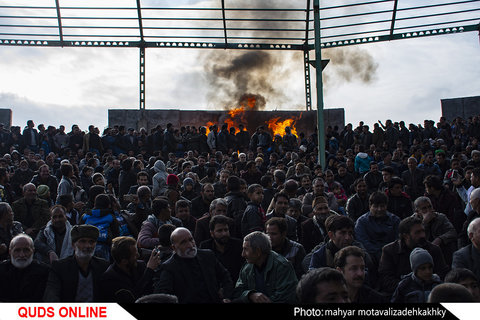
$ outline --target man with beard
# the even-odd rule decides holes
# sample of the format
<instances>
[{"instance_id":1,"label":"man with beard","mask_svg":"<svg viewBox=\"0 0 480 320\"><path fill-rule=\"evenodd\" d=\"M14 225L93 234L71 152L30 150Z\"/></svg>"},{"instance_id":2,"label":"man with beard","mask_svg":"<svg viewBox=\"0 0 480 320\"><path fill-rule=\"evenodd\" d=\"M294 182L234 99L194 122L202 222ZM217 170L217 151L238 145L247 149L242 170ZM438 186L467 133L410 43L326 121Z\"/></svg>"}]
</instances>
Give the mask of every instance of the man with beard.
<instances>
[{"instance_id":1,"label":"man with beard","mask_svg":"<svg viewBox=\"0 0 480 320\"><path fill-rule=\"evenodd\" d=\"M357 240L361 243L372 258L375 265L377 265L382 253L382 247L398 238L398 226L400 222L400 218L387 210L388 197L383 192L373 192L369 198L369 211L358 218L355 227L355 233Z\"/></svg>"},{"instance_id":2,"label":"man with beard","mask_svg":"<svg viewBox=\"0 0 480 320\"><path fill-rule=\"evenodd\" d=\"M175 253L163 264L158 276L154 281L154 293L171 294L177 296L179 303L183 304L194 303L217 303L226 302L231 296L233 285L232 280L228 271L215 256L211 250L197 249L195 242L192 235L188 229L182 227L178 227L172 232L171 237L172 247Z\"/></svg>"},{"instance_id":3,"label":"man with beard","mask_svg":"<svg viewBox=\"0 0 480 320\"><path fill-rule=\"evenodd\" d=\"M192 206L191 215L198 219L202 217L205 213L209 212L209 208L211 203L214 198L214 186L210 183L204 183L201 188L200 195L192 199Z\"/></svg>"},{"instance_id":4,"label":"man with beard","mask_svg":"<svg viewBox=\"0 0 480 320\"><path fill-rule=\"evenodd\" d=\"M403 276L411 272L410 259L410 253L414 248L419 247L427 250L435 262L433 272L437 274L443 279L446 274L449 270L449 266L445 262L441 249L427 240L422 220L415 216L411 216L402 220L398 226L399 239L392 242L384 246L379 265L379 290L383 293L391 295L397 286Z\"/></svg>"},{"instance_id":5,"label":"man with beard","mask_svg":"<svg viewBox=\"0 0 480 320\"><path fill-rule=\"evenodd\" d=\"M313 205L313 200L320 196L327 198L329 208L334 211L338 210L338 206L336 198L332 192L325 192L325 181L321 178L318 177L313 180L312 187L312 191L305 194L302 201L303 201L302 212L305 216L312 217Z\"/></svg>"},{"instance_id":6,"label":"man with beard","mask_svg":"<svg viewBox=\"0 0 480 320\"><path fill-rule=\"evenodd\" d=\"M230 227L233 223L232 219L223 215L216 215L211 217L209 225L211 238L200 243L200 249L209 249L213 251L218 259L229 272L234 282L238 279L239 272L245 260L241 255L242 249L242 242L240 239L232 237L230 231Z\"/></svg>"},{"instance_id":7,"label":"man with beard","mask_svg":"<svg viewBox=\"0 0 480 320\"><path fill-rule=\"evenodd\" d=\"M226 201L222 198L217 198L212 201L210 205L209 212L197 220L195 228L194 237L196 242L200 244L204 241L210 239L210 228L209 226L211 218L215 216L220 215L226 216L227 212L227 205ZM232 223L229 230L233 230L234 226L233 221Z\"/></svg>"},{"instance_id":8,"label":"man with beard","mask_svg":"<svg viewBox=\"0 0 480 320\"><path fill-rule=\"evenodd\" d=\"M332 215L339 215L330 209L326 199L323 197L316 197L313 203L313 216L307 220L302 224L302 229L301 233L302 237L299 242L304 246L306 252L308 253L317 245L326 241L327 235L327 231L325 226L325 222L328 217Z\"/></svg>"},{"instance_id":9,"label":"man with beard","mask_svg":"<svg viewBox=\"0 0 480 320\"><path fill-rule=\"evenodd\" d=\"M369 211L369 195L367 189L367 185L362 177L355 180L353 187L356 193L350 197L347 201L346 208L347 215L355 222L360 216Z\"/></svg>"},{"instance_id":10,"label":"man with beard","mask_svg":"<svg viewBox=\"0 0 480 320\"><path fill-rule=\"evenodd\" d=\"M44 295L44 302L92 302L99 301L100 295L99 279L108 267L109 261L94 256L95 247L99 234L99 229L91 225L76 225L72 229L70 234L75 255L53 262L50 270Z\"/></svg>"},{"instance_id":11,"label":"man with beard","mask_svg":"<svg viewBox=\"0 0 480 320\"><path fill-rule=\"evenodd\" d=\"M157 269L161 262L160 258L161 254L159 250L153 250L147 263L141 260L138 260L139 256L136 240L131 237L125 236L120 236L112 240L111 252L114 263L110 265L100 279L101 297L101 301L123 302L132 303L137 299L144 295L152 293L152 280L154 275L154 271Z\"/></svg>"},{"instance_id":12,"label":"man with beard","mask_svg":"<svg viewBox=\"0 0 480 320\"><path fill-rule=\"evenodd\" d=\"M328 267L335 268L334 259L336 253L343 248L350 246L355 246L360 248L365 251L361 243L354 240L354 222L348 217L340 215L332 215L326 219L325 224L329 240L316 247L312 254L307 266L309 270L324 267ZM372 263L370 257L366 254L363 255L366 263L368 262L368 267L372 268Z\"/></svg>"},{"instance_id":13,"label":"man with beard","mask_svg":"<svg viewBox=\"0 0 480 320\"><path fill-rule=\"evenodd\" d=\"M0 301L5 302L41 302L45 288L49 272L49 267L45 264L39 262L33 258L34 250L33 241L31 237L25 234L19 234L12 239L9 246L10 260L3 261L0 265Z\"/></svg>"},{"instance_id":14,"label":"man with beard","mask_svg":"<svg viewBox=\"0 0 480 320\"><path fill-rule=\"evenodd\" d=\"M55 205L50 209L51 217L45 228L41 229L34 242L37 259L45 263L50 264L54 261L65 258L73 254L73 249L71 245L70 232L72 227L70 223L68 222L66 214L66 208L60 205Z\"/></svg>"},{"instance_id":15,"label":"man with beard","mask_svg":"<svg viewBox=\"0 0 480 320\"><path fill-rule=\"evenodd\" d=\"M456 251L453 255L452 268L466 268L472 271L476 275L477 279L480 278L480 218L476 218L468 224L467 232L468 236L471 242L472 243Z\"/></svg>"},{"instance_id":16,"label":"man with beard","mask_svg":"<svg viewBox=\"0 0 480 320\"><path fill-rule=\"evenodd\" d=\"M297 223L296 219L288 215L287 216L287 212L289 207L289 196L284 192L280 192L275 194L273 199L274 209L265 216L267 220L274 217L285 218L287 225L287 235L288 239L294 241L298 241L297 230Z\"/></svg>"},{"instance_id":17,"label":"man with beard","mask_svg":"<svg viewBox=\"0 0 480 320\"><path fill-rule=\"evenodd\" d=\"M335 255L334 260L335 268L343 274L346 281L350 302L355 303L379 303L388 302L388 300L380 293L365 284L366 273L365 252L357 246L348 246L339 250Z\"/></svg>"},{"instance_id":18,"label":"man with beard","mask_svg":"<svg viewBox=\"0 0 480 320\"><path fill-rule=\"evenodd\" d=\"M440 247L444 256L445 260L448 265L451 265L453 253L457 250L457 233L454 227L445 215L434 210L431 201L428 197L419 197L414 201L415 213L414 215L422 219L425 230L427 240Z\"/></svg>"}]
</instances>

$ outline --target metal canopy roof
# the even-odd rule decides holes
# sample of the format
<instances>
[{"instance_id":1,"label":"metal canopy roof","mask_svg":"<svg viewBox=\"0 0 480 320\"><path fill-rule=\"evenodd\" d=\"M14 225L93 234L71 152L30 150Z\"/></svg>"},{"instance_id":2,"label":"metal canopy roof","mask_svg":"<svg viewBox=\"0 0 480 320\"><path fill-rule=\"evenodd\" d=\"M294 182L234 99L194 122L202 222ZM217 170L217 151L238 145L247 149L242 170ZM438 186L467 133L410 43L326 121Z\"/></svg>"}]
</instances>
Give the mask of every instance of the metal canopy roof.
<instances>
[{"instance_id":1,"label":"metal canopy roof","mask_svg":"<svg viewBox=\"0 0 480 320\"><path fill-rule=\"evenodd\" d=\"M0 0L0 45L47 46L74 47L80 46L200 48L298 50L314 50L314 0L267 1L239 0L223 0L197 1L198 5L185 5L196 1L119 0L115 1L68 0ZM480 18L480 0L380 0L374 1L336 0L330 1L320 1L320 39L322 47L330 47L479 30Z\"/></svg>"},{"instance_id":2,"label":"metal canopy roof","mask_svg":"<svg viewBox=\"0 0 480 320\"><path fill-rule=\"evenodd\" d=\"M315 68L317 105L318 147L318 162L325 167L325 139L323 115L323 93L322 70L325 65L320 49L376 42L475 31L480 29L480 0L322 0L175 0L169 1L148 0L0 0L0 46L65 47L139 47L139 105L141 110L145 109L145 48L245 49L262 50L302 50L304 55L306 109L311 111L310 64L317 66L309 57L310 51L315 50L316 61L322 61L322 68Z\"/></svg>"}]
</instances>

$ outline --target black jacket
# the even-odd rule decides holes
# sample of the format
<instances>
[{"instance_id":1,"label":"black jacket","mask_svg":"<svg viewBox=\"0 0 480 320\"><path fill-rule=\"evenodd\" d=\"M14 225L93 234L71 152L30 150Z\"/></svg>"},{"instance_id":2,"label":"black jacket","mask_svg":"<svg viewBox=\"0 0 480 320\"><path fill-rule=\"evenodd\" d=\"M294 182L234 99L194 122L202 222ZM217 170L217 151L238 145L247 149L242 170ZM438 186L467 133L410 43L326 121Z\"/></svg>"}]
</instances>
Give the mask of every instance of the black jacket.
<instances>
[{"instance_id":1,"label":"black jacket","mask_svg":"<svg viewBox=\"0 0 480 320\"><path fill-rule=\"evenodd\" d=\"M74 302L79 280L78 274L80 269L74 256L73 256L53 262L51 268L48 278L47 285L45 290L44 299L45 302ZM99 280L110 264L107 260L93 256L90 262L89 268L92 273L93 279L93 288L94 294L93 301L100 301L100 285Z\"/></svg>"},{"instance_id":2,"label":"black jacket","mask_svg":"<svg viewBox=\"0 0 480 320\"><path fill-rule=\"evenodd\" d=\"M50 268L49 266L34 259L30 265L23 269L19 269L13 266L10 260L3 261L0 265L0 302L42 302L44 292Z\"/></svg>"},{"instance_id":3,"label":"black jacket","mask_svg":"<svg viewBox=\"0 0 480 320\"><path fill-rule=\"evenodd\" d=\"M120 302L133 302L140 297L144 295L152 293L152 281L154 274L154 270L147 268L144 261L137 261L137 265L132 275L126 273L115 264L111 264L100 279L100 289L101 293L100 296L102 301ZM124 297L129 297L119 294L119 290L123 290L122 289L127 291L131 296L132 300L126 301Z\"/></svg>"},{"instance_id":4,"label":"black jacket","mask_svg":"<svg viewBox=\"0 0 480 320\"><path fill-rule=\"evenodd\" d=\"M182 258L175 254L162 265L154 280L154 293L161 293L176 295L180 304L191 303L221 303L222 298L230 298L233 290L233 283L229 273L216 257L214 253L210 250L198 249L196 257L192 259L188 258ZM219 296L220 289L223 289L223 297Z\"/></svg>"}]
</instances>

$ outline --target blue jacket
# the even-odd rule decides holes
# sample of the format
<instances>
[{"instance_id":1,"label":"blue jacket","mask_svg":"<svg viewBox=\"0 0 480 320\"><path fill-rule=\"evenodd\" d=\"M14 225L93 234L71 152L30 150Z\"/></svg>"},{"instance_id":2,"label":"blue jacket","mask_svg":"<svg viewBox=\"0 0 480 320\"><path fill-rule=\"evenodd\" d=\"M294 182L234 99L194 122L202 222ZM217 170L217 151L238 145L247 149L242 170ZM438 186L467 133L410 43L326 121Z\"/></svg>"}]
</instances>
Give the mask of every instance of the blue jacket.
<instances>
[{"instance_id":1,"label":"blue jacket","mask_svg":"<svg viewBox=\"0 0 480 320\"><path fill-rule=\"evenodd\" d=\"M96 209L92 209L90 214L84 214L83 219L85 224L96 226L99 230L99 236L97 241L103 243L107 242L109 238L109 229L114 220L113 212L106 210Z\"/></svg>"},{"instance_id":2,"label":"blue jacket","mask_svg":"<svg viewBox=\"0 0 480 320\"><path fill-rule=\"evenodd\" d=\"M381 256L383 246L398 239L398 227L401 219L393 213L387 212L385 217L382 219L377 219L371 216L370 211L357 218L355 229L355 236L356 240L363 244L367 252L371 255L374 260L378 262Z\"/></svg>"}]
</instances>

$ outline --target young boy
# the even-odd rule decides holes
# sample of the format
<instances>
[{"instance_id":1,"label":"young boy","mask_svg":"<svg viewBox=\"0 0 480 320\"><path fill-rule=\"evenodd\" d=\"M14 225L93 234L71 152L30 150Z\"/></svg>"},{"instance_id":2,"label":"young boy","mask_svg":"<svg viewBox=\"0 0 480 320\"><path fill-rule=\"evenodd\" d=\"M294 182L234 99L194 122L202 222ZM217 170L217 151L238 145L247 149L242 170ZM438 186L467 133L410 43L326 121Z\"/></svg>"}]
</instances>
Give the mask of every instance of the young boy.
<instances>
[{"instance_id":1,"label":"young boy","mask_svg":"<svg viewBox=\"0 0 480 320\"><path fill-rule=\"evenodd\" d=\"M410 261L412 272L405 276L399 283L392 297L391 302L398 303L425 303L428 301L428 297L432 289L436 286L442 283L442 282L438 275L433 274L433 267L434 265L433 258L426 249L416 247L410 254Z\"/></svg>"},{"instance_id":2,"label":"young boy","mask_svg":"<svg viewBox=\"0 0 480 320\"><path fill-rule=\"evenodd\" d=\"M266 215L264 211L261 206L264 196L263 191L263 187L259 184L253 184L248 187L247 192L248 197L250 201L249 201L245 210L242 217L241 224L241 233L243 238L248 234L254 231L265 231L264 227L266 220Z\"/></svg>"}]
</instances>

